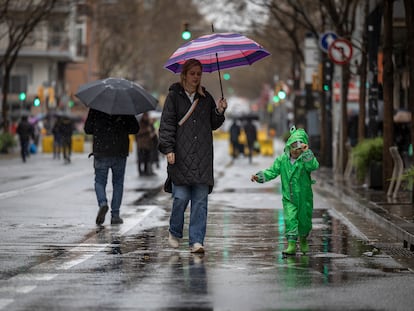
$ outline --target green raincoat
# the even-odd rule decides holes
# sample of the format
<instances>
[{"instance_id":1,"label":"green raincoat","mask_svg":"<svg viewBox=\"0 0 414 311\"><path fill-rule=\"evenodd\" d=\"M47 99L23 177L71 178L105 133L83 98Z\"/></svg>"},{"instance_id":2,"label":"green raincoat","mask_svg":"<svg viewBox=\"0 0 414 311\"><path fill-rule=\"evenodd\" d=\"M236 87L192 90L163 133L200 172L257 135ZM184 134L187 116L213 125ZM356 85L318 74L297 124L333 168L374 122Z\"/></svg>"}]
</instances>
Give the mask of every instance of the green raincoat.
<instances>
[{"instance_id":1,"label":"green raincoat","mask_svg":"<svg viewBox=\"0 0 414 311\"><path fill-rule=\"evenodd\" d=\"M259 183L267 182L274 179L280 175L282 188L282 199L285 223L285 235L288 241L296 241L298 237L307 237L312 228L313 197L312 186L314 182L311 178L311 172L319 168L319 164L312 151L309 149L303 152L292 164L290 158L290 151L291 145L295 142L300 142L308 144L308 136L305 130L292 127L290 131L291 134L287 141L284 149L284 153L276 158L272 166L257 173L256 174Z\"/></svg>"}]
</instances>

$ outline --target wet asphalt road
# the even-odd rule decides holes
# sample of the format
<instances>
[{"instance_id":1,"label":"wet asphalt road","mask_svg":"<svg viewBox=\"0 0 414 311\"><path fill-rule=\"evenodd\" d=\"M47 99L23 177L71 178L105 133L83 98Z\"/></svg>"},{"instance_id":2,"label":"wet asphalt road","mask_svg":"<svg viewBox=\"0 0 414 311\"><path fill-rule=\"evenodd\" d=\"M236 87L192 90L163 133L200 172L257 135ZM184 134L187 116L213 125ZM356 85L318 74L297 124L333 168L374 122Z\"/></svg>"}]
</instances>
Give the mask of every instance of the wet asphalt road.
<instances>
[{"instance_id":1,"label":"wet asphalt road","mask_svg":"<svg viewBox=\"0 0 414 311\"><path fill-rule=\"evenodd\" d=\"M311 254L284 258L280 252L285 246L282 208L278 182L262 185L249 183L250 174L271 163L272 159L257 157L251 166L243 157L230 165L225 144L216 146L216 188L210 198L208 228L206 243L207 253L203 256L189 254L187 233L177 251L169 248L166 239L170 198L167 194L153 190L155 185L160 185L165 177L163 167L157 171L158 176L145 179L137 177L133 154L129 160L122 213L125 223L119 226L109 226L108 219L102 228L95 227L96 205L93 189L92 168L85 155L75 155L71 165L67 166L41 154L22 168L17 160L0 164L1 178L9 178L0 185L0 217L2 225L0 230L0 310L304 310L411 310L414 300L412 293L414 277L410 260L400 261L381 251L377 253L374 243L393 243L386 234L350 213L328 193L316 194L312 233L310 237Z\"/></svg>"}]
</instances>

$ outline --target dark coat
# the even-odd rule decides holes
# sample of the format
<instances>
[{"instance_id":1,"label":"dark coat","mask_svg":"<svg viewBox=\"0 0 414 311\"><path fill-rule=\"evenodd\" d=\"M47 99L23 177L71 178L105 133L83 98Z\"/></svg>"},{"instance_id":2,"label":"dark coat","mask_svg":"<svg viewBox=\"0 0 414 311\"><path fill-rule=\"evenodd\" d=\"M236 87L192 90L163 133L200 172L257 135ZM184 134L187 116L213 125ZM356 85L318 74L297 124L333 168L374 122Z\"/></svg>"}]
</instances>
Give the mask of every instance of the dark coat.
<instances>
[{"instance_id":1,"label":"dark coat","mask_svg":"<svg viewBox=\"0 0 414 311\"><path fill-rule=\"evenodd\" d=\"M230 140L233 144L237 144L239 142L239 138L241 130L239 125L235 122L231 125L230 130Z\"/></svg>"},{"instance_id":2,"label":"dark coat","mask_svg":"<svg viewBox=\"0 0 414 311\"><path fill-rule=\"evenodd\" d=\"M129 134L136 134L139 130L139 125L135 116L129 115L110 115L91 108L84 126L85 133L93 135L93 155L96 157L106 157L117 156L126 157L129 153Z\"/></svg>"},{"instance_id":3,"label":"dark coat","mask_svg":"<svg viewBox=\"0 0 414 311\"><path fill-rule=\"evenodd\" d=\"M225 119L224 115L218 113L214 99L209 93L204 90L205 97L197 93L194 99L200 99L194 111L181 127L177 124L187 112L191 106L191 102L180 83L176 83L170 86L168 95L165 102L161 118L159 133L159 149L161 153L166 154L173 152L175 153L175 164L168 165L167 169L172 181L176 185L182 185L205 184L210 185L210 192L214 186L213 169L213 140L212 131L220 127L223 123Z\"/></svg>"},{"instance_id":4,"label":"dark coat","mask_svg":"<svg viewBox=\"0 0 414 311\"><path fill-rule=\"evenodd\" d=\"M257 131L255 125L250 121L249 121L245 124L244 129L246 136L247 143L250 148L252 148L254 144L257 139Z\"/></svg>"},{"instance_id":5,"label":"dark coat","mask_svg":"<svg viewBox=\"0 0 414 311\"><path fill-rule=\"evenodd\" d=\"M59 136L60 134L60 139L66 144L70 144L74 130L74 123L71 119L64 117L60 118L57 122L55 131L59 134L56 135Z\"/></svg>"},{"instance_id":6,"label":"dark coat","mask_svg":"<svg viewBox=\"0 0 414 311\"><path fill-rule=\"evenodd\" d=\"M154 136L156 135L154 126L153 125L150 121L149 119L141 119L140 123L139 121L140 129L136 136L137 148L140 150L151 150L153 149L154 141Z\"/></svg>"},{"instance_id":7,"label":"dark coat","mask_svg":"<svg viewBox=\"0 0 414 311\"><path fill-rule=\"evenodd\" d=\"M18 134L21 141L29 141L31 137L33 140L34 138L34 127L28 122L27 118L22 118L21 122L19 123L17 127L16 132Z\"/></svg>"}]
</instances>

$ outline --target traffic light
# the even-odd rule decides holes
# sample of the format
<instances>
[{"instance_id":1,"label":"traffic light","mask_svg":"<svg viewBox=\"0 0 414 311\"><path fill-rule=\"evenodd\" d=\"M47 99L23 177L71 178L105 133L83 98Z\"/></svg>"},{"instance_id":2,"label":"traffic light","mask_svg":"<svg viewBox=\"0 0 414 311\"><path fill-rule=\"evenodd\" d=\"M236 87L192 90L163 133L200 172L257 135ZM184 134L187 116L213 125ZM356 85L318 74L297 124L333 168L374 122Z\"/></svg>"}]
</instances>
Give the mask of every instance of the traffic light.
<instances>
[{"instance_id":1,"label":"traffic light","mask_svg":"<svg viewBox=\"0 0 414 311\"><path fill-rule=\"evenodd\" d=\"M19 95L19 100L23 102L24 101L26 100L26 93L24 92L20 92Z\"/></svg>"},{"instance_id":2,"label":"traffic light","mask_svg":"<svg viewBox=\"0 0 414 311\"><path fill-rule=\"evenodd\" d=\"M280 99L278 95L274 95L273 98L273 102L278 103L280 102Z\"/></svg>"},{"instance_id":3,"label":"traffic light","mask_svg":"<svg viewBox=\"0 0 414 311\"><path fill-rule=\"evenodd\" d=\"M40 106L41 102L38 96L36 96L33 101L33 106L38 107Z\"/></svg>"},{"instance_id":4,"label":"traffic light","mask_svg":"<svg viewBox=\"0 0 414 311\"><path fill-rule=\"evenodd\" d=\"M182 39L187 40L189 40L191 37L191 33L189 29L189 23L184 23L183 26L183 30L181 34L182 38Z\"/></svg>"},{"instance_id":5,"label":"traffic light","mask_svg":"<svg viewBox=\"0 0 414 311\"><path fill-rule=\"evenodd\" d=\"M323 64L323 85L322 87L324 92L328 92L331 90L333 74L333 63L329 60L325 60Z\"/></svg>"},{"instance_id":6,"label":"traffic light","mask_svg":"<svg viewBox=\"0 0 414 311\"><path fill-rule=\"evenodd\" d=\"M278 97L282 100L286 99L286 92L284 90L280 90L277 94Z\"/></svg>"}]
</instances>

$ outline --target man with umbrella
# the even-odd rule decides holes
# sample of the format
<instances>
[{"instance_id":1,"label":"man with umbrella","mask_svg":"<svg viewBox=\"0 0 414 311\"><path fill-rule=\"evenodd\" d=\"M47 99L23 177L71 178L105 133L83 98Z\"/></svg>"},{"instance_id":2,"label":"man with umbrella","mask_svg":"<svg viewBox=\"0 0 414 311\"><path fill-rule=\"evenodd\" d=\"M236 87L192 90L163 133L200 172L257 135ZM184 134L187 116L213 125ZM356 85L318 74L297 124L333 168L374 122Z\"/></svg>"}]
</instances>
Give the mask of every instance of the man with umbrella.
<instances>
[{"instance_id":1,"label":"man with umbrella","mask_svg":"<svg viewBox=\"0 0 414 311\"><path fill-rule=\"evenodd\" d=\"M112 170L112 179L113 193L111 203L111 225L122 224L123 220L120 216L120 206L122 202L124 179L127 157L129 153L129 134L138 134L139 124L135 115L154 109L157 101L154 97L137 84L123 78L107 78L81 86L76 95L90 108L84 128L86 134L93 134L93 149L95 176L95 191L99 208L96 220L96 225L102 225L105 220L105 216L109 208L106 192L106 187L109 170Z\"/></svg>"},{"instance_id":2,"label":"man with umbrella","mask_svg":"<svg viewBox=\"0 0 414 311\"><path fill-rule=\"evenodd\" d=\"M110 115L100 111L90 108L84 128L86 134L93 134L93 151L95 175L95 191L99 207L99 210L96 219L96 224L101 226L104 222L105 216L108 210L108 202L106 192L106 187L109 169L112 171L112 180L113 192L111 204L111 224L122 224L123 220L120 216L120 206L122 202L124 179L127 157L129 153L129 134L136 134L139 130L139 125L135 116L129 115Z\"/></svg>"}]
</instances>

